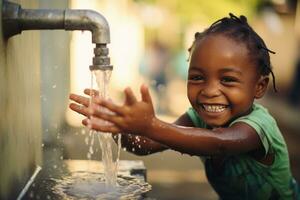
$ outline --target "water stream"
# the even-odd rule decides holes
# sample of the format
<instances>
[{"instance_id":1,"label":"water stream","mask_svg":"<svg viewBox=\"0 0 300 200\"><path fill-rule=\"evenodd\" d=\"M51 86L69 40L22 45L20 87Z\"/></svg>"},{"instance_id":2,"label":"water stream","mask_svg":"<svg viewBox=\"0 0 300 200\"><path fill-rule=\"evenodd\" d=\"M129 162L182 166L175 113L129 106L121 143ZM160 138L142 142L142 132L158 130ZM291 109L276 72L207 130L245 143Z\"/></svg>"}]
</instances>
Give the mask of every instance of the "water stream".
<instances>
[{"instance_id":1,"label":"water stream","mask_svg":"<svg viewBox=\"0 0 300 200\"><path fill-rule=\"evenodd\" d=\"M88 162L88 168L75 171L71 171L58 178L52 178L45 182L53 184L52 192L58 196L55 198L68 200L77 199L103 199L110 200L117 199L132 200L145 198L143 195L151 189L151 185L144 181L143 174L130 175L130 166L129 164L124 172L124 163L121 161L120 171L118 175L119 165L119 161L121 146L121 134L113 137L111 133L106 133L90 130L88 136L85 140L85 143L89 145L89 150L87 154ZM91 89L95 89L99 92L99 96L105 99L109 98L108 92L108 88L111 74L111 70L93 70L91 78ZM92 166L94 161L91 160L92 156L96 151L93 149L98 139L101 150L101 163L98 163L102 170L95 172ZM109 123L103 120L99 122L104 124ZM97 82L97 88L94 88L94 82ZM82 166L84 163L78 164L77 162L76 166ZM91 97L91 101L95 95L94 93ZM111 112L107 110L101 110L104 112ZM69 161L68 163L73 163Z\"/></svg>"},{"instance_id":2,"label":"water stream","mask_svg":"<svg viewBox=\"0 0 300 200\"><path fill-rule=\"evenodd\" d=\"M102 161L104 168L104 173L105 185L109 187L113 187L117 186L117 181L118 165L121 146L120 141L121 137L120 135L116 136L117 138L117 152L114 152L115 141L114 140L111 133L105 133L94 131L93 130L91 134L97 136L100 144L102 157ZM95 77L98 88L99 96L104 99L109 99L108 88L112 70L93 70L91 76L91 89L95 89L93 84L94 82L93 78ZM104 110L104 108L101 108L103 112L109 112L108 110ZM103 121L101 122L105 125L109 122ZM91 100L92 102L93 95L91 95Z\"/></svg>"}]
</instances>

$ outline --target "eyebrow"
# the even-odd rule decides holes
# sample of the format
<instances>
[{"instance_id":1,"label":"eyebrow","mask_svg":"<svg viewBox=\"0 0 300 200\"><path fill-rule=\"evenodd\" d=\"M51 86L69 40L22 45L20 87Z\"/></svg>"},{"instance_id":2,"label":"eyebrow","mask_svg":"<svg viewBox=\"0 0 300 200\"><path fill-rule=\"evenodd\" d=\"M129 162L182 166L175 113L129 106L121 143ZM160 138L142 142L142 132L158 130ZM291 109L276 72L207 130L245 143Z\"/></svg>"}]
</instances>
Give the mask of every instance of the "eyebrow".
<instances>
[{"instance_id":1,"label":"eyebrow","mask_svg":"<svg viewBox=\"0 0 300 200\"><path fill-rule=\"evenodd\" d=\"M242 73L242 71L238 69L231 67L224 67L226 68L222 68L220 71L223 73L229 72L233 72L237 73L241 75Z\"/></svg>"},{"instance_id":2,"label":"eyebrow","mask_svg":"<svg viewBox=\"0 0 300 200\"><path fill-rule=\"evenodd\" d=\"M189 66L189 71L193 70L194 71L202 71L202 70L195 66L191 66L190 68Z\"/></svg>"},{"instance_id":3,"label":"eyebrow","mask_svg":"<svg viewBox=\"0 0 300 200\"><path fill-rule=\"evenodd\" d=\"M238 69L231 67L227 67L223 68L219 71L222 73L230 72L234 72L240 74L241 76L242 72L242 71ZM202 70L195 66L191 66L189 69L189 71L198 71L202 72Z\"/></svg>"}]
</instances>

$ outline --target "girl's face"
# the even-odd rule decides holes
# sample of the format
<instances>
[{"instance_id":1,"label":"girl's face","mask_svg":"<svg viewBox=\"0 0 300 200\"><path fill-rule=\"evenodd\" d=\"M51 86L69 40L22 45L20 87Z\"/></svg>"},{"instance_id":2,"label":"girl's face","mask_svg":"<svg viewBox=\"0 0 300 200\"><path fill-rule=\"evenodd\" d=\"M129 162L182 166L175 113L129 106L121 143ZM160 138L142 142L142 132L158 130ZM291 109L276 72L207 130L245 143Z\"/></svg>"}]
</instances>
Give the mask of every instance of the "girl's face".
<instances>
[{"instance_id":1,"label":"girl's face","mask_svg":"<svg viewBox=\"0 0 300 200\"><path fill-rule=\"evenodd\" d=\"M268 84L268 79L259 75L255 66L248 55L248 50L243 43L239 43L225 36L218 34L220 35L207 36L196 43L192 53L191 58L188 75L188 83L187 88L189 100L192 106L203 120L211 127L219 127L228 125L233 119L246 114L250 112L254 99L262 96Z\"/></svg>"}]
</instances>

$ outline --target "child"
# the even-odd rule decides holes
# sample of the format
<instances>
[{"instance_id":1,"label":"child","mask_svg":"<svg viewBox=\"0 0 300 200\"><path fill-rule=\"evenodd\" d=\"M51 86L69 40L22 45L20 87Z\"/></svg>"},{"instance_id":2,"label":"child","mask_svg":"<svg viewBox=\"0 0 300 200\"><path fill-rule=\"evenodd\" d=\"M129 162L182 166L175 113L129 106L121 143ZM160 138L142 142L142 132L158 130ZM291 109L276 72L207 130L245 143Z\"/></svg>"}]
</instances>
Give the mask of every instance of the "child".
<instances>
[{"instance_id":1,"label":"child","mask_svg":"<svg viewBox=\"0 0 300 200\"><path fill-rule=\"evenodd\" d=\"M185 112L172 124L161 121L156 117L148 89L145 85L141 85L141 101L137 100L130 87L125 89L125 101L123 106L118 105L95 96L94 101L90 106L88 98L74 94L70 94L70 99L78 103L69 104L71 109L88 117L82 123L97 131L116 133L122 133L122 145L128 149L134 148L136 154L145 155L169 149L198 156L203 160L207 177L211 185L222 199L293 199L297 198L296 184L291 174L287 147L283 137L274 119L263 106L253 102L265 94L268 85L270 72L273 77L273 84L275 89L275 81L270 62L269 52L274 53L267 48L264 42L250 26L244 16L237 17L231 14L230 16L218 20L202 33L196 33L194 42L189 50L190 58L187 87L187 95L192 107ZM109 109L113 113L101 112L100 106ZM112 122L104 125L101 120ZM90 94L90 90L85 90L85 94Z\"/></svg>"}]
</instances>

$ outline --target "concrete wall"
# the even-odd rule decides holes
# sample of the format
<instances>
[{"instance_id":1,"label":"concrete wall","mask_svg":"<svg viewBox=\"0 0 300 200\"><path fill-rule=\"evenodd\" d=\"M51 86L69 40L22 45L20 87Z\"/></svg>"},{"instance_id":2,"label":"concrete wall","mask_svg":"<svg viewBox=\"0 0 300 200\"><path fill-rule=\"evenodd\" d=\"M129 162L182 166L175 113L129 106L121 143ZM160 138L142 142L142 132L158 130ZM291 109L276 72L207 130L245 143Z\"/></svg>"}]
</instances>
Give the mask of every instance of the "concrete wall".
<instances>
[{"instance_id":1,"label":"concrete wall","mask_svg":"<svg viewBox=\"0 0 300 200\"><path fill-rule=\"evenodd\" d=\"M68 107L68 97L70 89L70 67L69 63L70 57L69 58L70 40L70 32L62 30L55 30L51 31L47 30L45 31L40 31L40 38L41 42L40 46L41 54L41 95L42 117L43 141L45 145L56 145L60 140L60 136L63 132L62 130L65 124L65 112ZM64 9L68 8L68 0L40 0L40 9Z\"/></svg>"},{"instance_id":2,"label":"concrete wall","mask_svg":"<svg viewBox=\"0 0 300 200\"><path fill-rule=\"evenodd\" d=\"M40 85L40 37L38 31L28 31L13 37L8 40L4 40L2 36L2 20L0 15L0 113L1 111L0 121L0 199L15 199L34 171L37 165L41 165L41 159L42 151L41 138L42 134L41 125ZM38 8L38 0L17 0L13 1L20 4L25 8ZM0 8L2 8L3 0L0 0Z\"/></svg>"}]
</instances>

